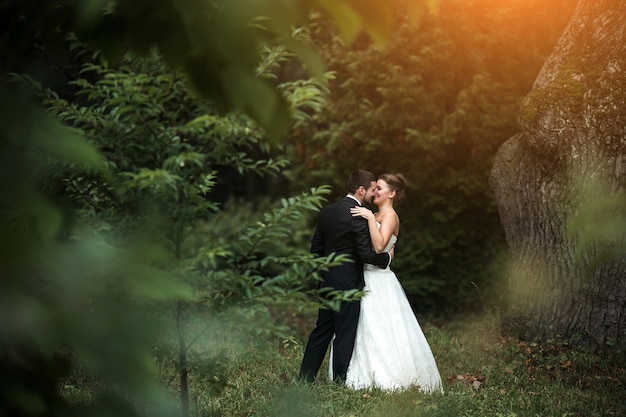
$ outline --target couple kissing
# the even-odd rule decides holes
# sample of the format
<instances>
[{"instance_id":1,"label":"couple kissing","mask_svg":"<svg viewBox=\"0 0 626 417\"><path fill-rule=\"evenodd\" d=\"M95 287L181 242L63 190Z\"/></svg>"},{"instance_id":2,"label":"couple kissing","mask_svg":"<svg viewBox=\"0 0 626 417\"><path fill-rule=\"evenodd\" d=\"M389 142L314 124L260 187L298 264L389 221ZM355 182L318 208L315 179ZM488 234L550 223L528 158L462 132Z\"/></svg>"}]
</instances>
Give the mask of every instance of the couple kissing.
<instances>
[{"instance_id":1,"label":"couple kissing","mask_svg":"<svg viewBox=\"0 0 626 417\"><path fill-rule=\"evenodd\" d=\"M362 289L366 293L360 301L342 302L338 312L320 307L315 327L309 336L299 374L300 381L311 382L315 380L330 345L329 379L355 389L376 388L392 391L418 386L423 392L442 392L441 379L434 357L399 281L390 267L401 224L393 205L404 197L406 180L402 174L384 174L376 178L370 171L358 170L351 174L348 180L348 193L343 199L321 209L310 251L317 256L327 256L332 253L347 255L352 261L331 268L323 273L320 288L328 287L338 290ZM372 203L378 207L376 214L365 207L363 203Z\"/></svg>"}]
</instances>

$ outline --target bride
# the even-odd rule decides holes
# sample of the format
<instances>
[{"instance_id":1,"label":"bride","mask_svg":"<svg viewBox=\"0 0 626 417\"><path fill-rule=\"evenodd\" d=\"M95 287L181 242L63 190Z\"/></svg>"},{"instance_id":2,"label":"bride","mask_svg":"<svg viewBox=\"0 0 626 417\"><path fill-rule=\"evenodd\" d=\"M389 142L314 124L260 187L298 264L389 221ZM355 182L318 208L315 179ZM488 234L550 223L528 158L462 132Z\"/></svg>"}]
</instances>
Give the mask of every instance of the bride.
<instances>
[{"instance_id":1,"label":"bride","mask_svg":"<svg viewBox=\"0 0 626 417\"><path fill-rule=\"evenodd\" d=\"M355 389L376 388L387 390L400 390L416 385L423 391L428 393L443 392L441 378L434 357L401 285L393 271L389 267L382 269L365 264L364 271L366 293L361 302L361 308L353 354L347 371L346 385ZM390 250L396 242L399 234L399 218L393 207L394 202L403 199L406 181L402 174L383 174L378 179L373 202L379 209L376 214L364 207L355 207L351 209L353 216L361 216L367 219L373 247L378 253Z\"/></svg>"}]
</instances>

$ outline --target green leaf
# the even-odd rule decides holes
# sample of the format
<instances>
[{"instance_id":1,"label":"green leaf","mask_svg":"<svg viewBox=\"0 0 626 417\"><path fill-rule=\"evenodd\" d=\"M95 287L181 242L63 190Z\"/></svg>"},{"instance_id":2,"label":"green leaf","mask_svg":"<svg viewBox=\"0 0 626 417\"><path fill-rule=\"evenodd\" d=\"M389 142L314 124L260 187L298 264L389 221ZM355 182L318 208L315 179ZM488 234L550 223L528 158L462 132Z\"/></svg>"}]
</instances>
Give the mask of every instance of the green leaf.
<instances>
[{"instance_id":1,"label":"green leaf","mask_svg":"<svg viewBox=\"0 0 626 417\"><path fill-rule=\"evenodd\" d=\"M60 208L42 199L33 204L31 208L34 212L32 213L36 220L36 227L42 240L47 241L57 237L63 225L63 217Z\"/></svg>"},{"instance_id":2,"label":"green leaf","mask_svg":"<svg viewBox=\"0 0 626 417\"><path fill-rule=\"evenodd\" d=\"M129 290L144 298L161 301L168 300L177 300L179 299L188 300L192 298L194 293L191 287L187 284L175 278L174 276L157 269L142 267L137 274L129 280Z\"/></svg>"},{"instance_id":3,"label":"green leaf","mask_svg":"<svg viewBox=\"0 0 626 417\"><path fill-rule=\"evenodd\" d=\"M274 139L279 139L286 131L290 118L289 112L284 99L280 96L276 90L271 87L264 81L257 78L253 75L235 68L223 74L221 78L227 94L229 101L233 107L242 109L252 116L266 130L268 135Z\"/></svg>"},{"instance_id":4,"label":"green leaf","mask_svg":"<svg viewBox=\"0 0 626 417\"><path fill-rule=\"evenodd\" d=\"M361 18L363 23L363 28L377 44L385 46L389 44L393 30L394 25L392 4L387 1L375 0L346 0ZM412 0L415 1L422 1L420 0Z\"/></svg>"},{"instance_id":5,"label":"green leaf","mask_svg":"<svg viewBox=\"0 0 626 417\"><path fill-rule=\"evenodd\" d=\"M3 122L0 126L0 134L17 145L30 146L62 160L75 163L93 169L101 170L104 166L103 161L95 147L90 144L76 130L72 130L64 126L49 114L44 113L42 109L35 105L24 100L24 98L3 94L0 100L0 111L4 116Z\"/></svg>"},{"instance_id":6,"label":"green leaf","mask_svg":"<svg viewBox=\"0 0 626 417\"><path fill-rule=\"evenodd\" d=\"M337 27L345 43L349 44L353 42L357 34L361 31L363 22L362 18L351 6L346 0L316 0L316 4L325 14L329 15Z\"/></svg>"}]
</instances>

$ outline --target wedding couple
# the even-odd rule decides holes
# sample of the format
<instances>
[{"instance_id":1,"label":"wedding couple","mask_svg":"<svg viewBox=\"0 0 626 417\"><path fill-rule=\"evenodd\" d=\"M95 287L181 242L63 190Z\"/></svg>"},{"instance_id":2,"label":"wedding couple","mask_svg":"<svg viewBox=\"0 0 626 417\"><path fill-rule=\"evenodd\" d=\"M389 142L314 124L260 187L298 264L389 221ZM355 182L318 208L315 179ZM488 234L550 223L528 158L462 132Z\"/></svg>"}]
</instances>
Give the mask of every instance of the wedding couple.
<instances>
[{"instance_id":1,"label":"wedding couple","mask_svg":"<svg viewBox=\"0 0 626 417\"><path fill-rule=\"evenodd\" d=\"M393 248L399 235L399 219L393 207L394 202L403 199L406 181L402 175L383 174L377 179L371 172L360 170L350 175L348 183L348 195L341 200L322 209L312 241L311 252L319 256L326 256L332 253L347 255L352 261L331 268L323 274L320 288L329 287L339 290L364 289L366 293L360 302L343 302L339 311L319 309L315 330L311 332L305 351L299 375L300 380L313 383L332 341L329 371L330 379L355 389L376 388L387 390L401 390L415 385L427 393L442 392L441 380L434 357L395 273L389 268L393 255ZM372 202L379 208L376 214L361 205Z\"/></svg>"}]
</instances>

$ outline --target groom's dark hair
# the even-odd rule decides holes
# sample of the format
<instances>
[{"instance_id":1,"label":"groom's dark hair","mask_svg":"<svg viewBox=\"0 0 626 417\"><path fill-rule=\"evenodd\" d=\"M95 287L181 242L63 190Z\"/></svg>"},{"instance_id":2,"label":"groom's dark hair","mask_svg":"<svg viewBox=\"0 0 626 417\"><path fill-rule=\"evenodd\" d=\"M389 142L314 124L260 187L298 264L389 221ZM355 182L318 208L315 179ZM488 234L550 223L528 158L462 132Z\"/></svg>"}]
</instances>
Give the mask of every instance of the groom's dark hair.
<instances>
[{"instance_id":1,"label":"groom's dark hair","mask_svg":"<svg viewBox=\"0 0 626 417\"><path fill-rule=\"evenodd\" d=\"M348 180L348 190L350 194L355 194L357 189L361 186L364 186L366 190L370 188L372 181L376 181L376 178L371 172L363 170L357 170L351 174Z\"/></svg>"}]
</instances>

